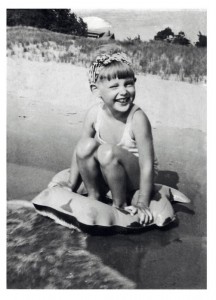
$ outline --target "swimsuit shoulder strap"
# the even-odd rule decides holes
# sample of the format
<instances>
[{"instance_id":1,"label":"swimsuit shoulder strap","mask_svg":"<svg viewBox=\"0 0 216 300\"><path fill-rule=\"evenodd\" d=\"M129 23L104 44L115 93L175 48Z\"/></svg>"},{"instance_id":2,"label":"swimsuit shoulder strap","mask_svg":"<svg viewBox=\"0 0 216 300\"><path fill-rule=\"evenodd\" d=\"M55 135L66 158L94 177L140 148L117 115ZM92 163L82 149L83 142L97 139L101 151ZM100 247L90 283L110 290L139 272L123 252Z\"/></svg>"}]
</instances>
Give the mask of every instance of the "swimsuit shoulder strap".
<instances>
[{"instance_id":1,"label":"swimsuit shoulder strap","mask_svg":"<svg viewBox=\"0 0 216 300\"><path fill-rule=\"evenodd\" d=\"M132 107L130 112L127 118L127 121L126 122L124 131L122 137L120 144L124 143L124 141L129 139L130 141L134 141L134 137L132 136L134 136L132 130L132 120L135 112L139 109L140 109L137 105L133 105L133 107Z\"/></svg>"},{"instance_id":2,"label":"swimsuit shoulder strap","mask_svg":"<svg viewBox=\"0 0 216 300\"><path fill-rule=\"evenodd\" d=\"M140 109L137 105L134 105L131 110L128 116L125 128L125 132L128 132L131 138L133 138L132 125L132 120L135 112Z\"/></svg>"},{"instance_id":3,"label":"swimsuit shoulder strap","mask_svg":"<svg viewBox=\"0 0 216 300\"><path fill-rule=\"evenodd\" d=\"M99 132L99 128L101 123L102 118L101 116L103 108L103 103L101 103L103 102L99 103L98 108L98 110L95 123L94 126L96 132Z\"/></svg>"}]
</instances>

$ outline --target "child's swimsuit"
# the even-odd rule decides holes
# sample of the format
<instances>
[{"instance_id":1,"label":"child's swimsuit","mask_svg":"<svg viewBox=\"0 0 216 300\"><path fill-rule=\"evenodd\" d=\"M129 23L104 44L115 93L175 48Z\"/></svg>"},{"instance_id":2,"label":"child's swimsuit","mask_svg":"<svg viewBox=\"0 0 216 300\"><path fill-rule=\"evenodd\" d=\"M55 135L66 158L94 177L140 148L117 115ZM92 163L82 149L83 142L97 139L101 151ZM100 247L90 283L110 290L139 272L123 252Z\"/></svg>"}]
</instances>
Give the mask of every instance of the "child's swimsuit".
<instances>
[{"instance_id":1,"label":"child's swimsuit","mask_svg":"<svg viewBox=\"0 0 216 300\"><path fill-rule=\"evenodd\" d=\"M137 157L139 157L139 154L136 142L134 138L132 136L132 122L133 116L136 111L140 109L138 106L134 105L133 106L127 118L124 131L121 139L117 146L120 146L130 152ZM101 144L103 144L108 143L100 137L100 125L102 121L103 115L102 117L103 111L103 102L99 107L95 124L94 123L95 132L96 130L95 139ZM154 159L154 168L155 174L158 173L158 162L156 156Z\"/></svg>"}]
</instances>

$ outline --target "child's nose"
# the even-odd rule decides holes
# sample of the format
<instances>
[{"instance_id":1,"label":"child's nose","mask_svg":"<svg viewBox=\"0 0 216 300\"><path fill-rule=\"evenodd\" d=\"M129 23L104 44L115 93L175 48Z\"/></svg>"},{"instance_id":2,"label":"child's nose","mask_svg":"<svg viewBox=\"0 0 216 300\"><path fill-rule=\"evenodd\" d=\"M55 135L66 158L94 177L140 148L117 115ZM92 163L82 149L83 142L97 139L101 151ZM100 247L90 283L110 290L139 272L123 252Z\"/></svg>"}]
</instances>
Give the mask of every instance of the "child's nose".
<instances>
[{"instance_id":1,"label":"child's nose","mask_svg":"<svg viewBox=\"0 0 216 300\"><path fill-rule=\"evenodd\" d=\"M128 94L127 93L127 89L123 86L121 86L120 89L119 93L122 95Z\"/></svg>"}]
</instances>

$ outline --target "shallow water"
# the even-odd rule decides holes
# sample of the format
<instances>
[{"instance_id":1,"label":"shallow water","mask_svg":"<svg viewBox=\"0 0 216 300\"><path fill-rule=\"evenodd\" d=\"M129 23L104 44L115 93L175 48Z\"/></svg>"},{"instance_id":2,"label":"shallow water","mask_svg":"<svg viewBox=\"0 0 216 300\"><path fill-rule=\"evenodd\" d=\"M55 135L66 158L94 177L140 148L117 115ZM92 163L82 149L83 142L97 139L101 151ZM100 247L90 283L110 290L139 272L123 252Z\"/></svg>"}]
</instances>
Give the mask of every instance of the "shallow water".
<instances>
[{"instance_id":1,"label":"shallow water","mask_svg":"<svg viewBox=\"0 0 216 300\"><path fill-rule=\"evenodd\" d=\"M25 208L20 208L15 211L9 207L8 218L8 288L47 288L100 289L104 288L109 289L136 288L140 289L153 288L205 288L205 253L206 247L205 238L195 236L191 237L179 232L179 227L166 230L152 230L142 234L136 235L92 236L65 228L56 224L51 220L38 215L32 210Z\"/></svg>"},{"instance_id":2,"label":"shallow water","mask_svg":"<svg viewBox=\"0 0 216 300\"><path fill-rule=\"evenodd\" d=\"M79 232L73 231L56 224L51 220L38 215L33 211L22 209L8 211L8 288L96 288L119 289L126 288L149 289L175 289L180 288L189 289L206 288L206 179L205 134L198 130L160 127L154 130L154 135L158 158L160 162L160 171L157 181L177 188L188 196L193 202L189 205L174 204L175 209L179 222L165 229L155 229L136 235L92 236ZM56 149L55 161L53 165L53 157L46 156L47 151L41 151L41 145L35 145L34 149L35 157L31 156L34 167L30 165L29 155L23 156L25 141L18 143L19 148L16 153L21 153L17 158L19 164L15 163L15 157L14 150L8 152L8 199L31 199L44 188L54 174L58 171L67 167L67 163L70 159L71 151L67 150L62 158L61 154L62 148ZM157 140L164 141L164 148L157 144ZM45 145L46 149L49 149L49 145ZM40 150L40 156L36 155Z\"/></svg>"},{"instance_id":3,"label":"shallow water","mask_svg":"<svg viewBox=\"0 0 216 300\"><path fill-rule=\"evenodd\" d=\"M54 223L49 219L37 215L34 210L27 208L18 208L14 209L9 205L8 212L8 250L7 287L11 289L17 288L22 289L30 288L32 289L51 288L66 289L71 288L76 289L81 288L85 289L92 288L135 288L134 283L115 270L105 265L98 256L93 254L88 250L86 241L87 237L85 234L70 230Z\"/></svg>"}]
</instances>

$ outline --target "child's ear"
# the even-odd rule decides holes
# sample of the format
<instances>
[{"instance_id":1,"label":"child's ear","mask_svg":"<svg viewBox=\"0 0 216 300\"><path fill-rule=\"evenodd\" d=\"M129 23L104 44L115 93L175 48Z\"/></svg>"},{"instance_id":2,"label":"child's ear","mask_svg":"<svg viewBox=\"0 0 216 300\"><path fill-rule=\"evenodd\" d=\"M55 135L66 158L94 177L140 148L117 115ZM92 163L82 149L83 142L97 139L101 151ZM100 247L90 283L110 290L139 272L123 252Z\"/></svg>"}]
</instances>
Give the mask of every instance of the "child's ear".
<instances>
[{"instance_id":1,"label":"child's ear","mask_svg":"<svg viewBox=\"0 0 216 300\"><path fill-rule=\"evenodd\" d=\"M100 98L100 92L97 86L95 85L91 85L91 90L92 92L95 96Z\"/></svg>"}]
</instances>

